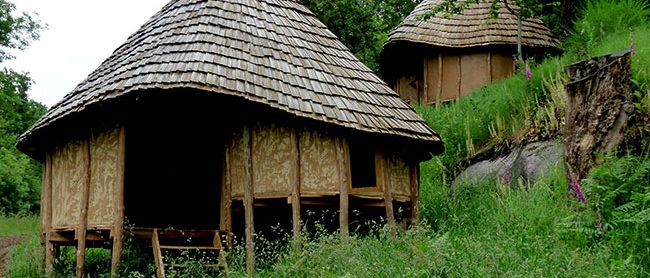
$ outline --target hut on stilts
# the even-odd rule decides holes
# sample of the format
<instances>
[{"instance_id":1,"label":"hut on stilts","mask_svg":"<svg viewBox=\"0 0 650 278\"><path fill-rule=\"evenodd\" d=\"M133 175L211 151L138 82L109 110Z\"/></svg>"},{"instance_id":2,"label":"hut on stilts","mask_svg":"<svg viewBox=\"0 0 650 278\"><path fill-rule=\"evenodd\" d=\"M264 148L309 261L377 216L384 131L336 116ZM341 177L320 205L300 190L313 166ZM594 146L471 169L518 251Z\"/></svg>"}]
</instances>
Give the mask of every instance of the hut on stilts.
<instances>
[{"instance_id":1,"label":"hut on stilts","mask_svg":"<svg viewBox=\"0 0 650 278\"><path fill-rule=\"evenodd\" d=\"M474 90L512 75L515 69L515 56L517 52L518 23L517 17L502 6L496 19L490 16L491 1L470 5L460 14L448 16L441 12L425 20L421 18L444 0L425 0L390 34L382 52L382 74L389 85L405 100L410 103L431 104L444 102L457 99ZM548 28L538 19L533 18L522 21L522 49L525 57L537 57L550 53L559 52L558 41ZM518 6L510 5L515 10Z\"/></svg>"},{"instance_id":2,"label":"hut on stilts","mask_svg":"<svg viewBox=\"0 0 650 278\"><path fill-rule=\"evenodd\" d=\"M254 233L274 221L287 221L295 234L299 233L306 206L328 207L337 211L341 233L347 234L352 209L360 211L379 208L391 224L396 222L395 211L403 210L406 218L418 218L419 163L443 151L443 145L438 134L367 67L360 62L307 8L292 0L173 0L161 9L68 95L55 105L19 139L18 148L43 163L41 226L46 270L50 272L60 246L76 246L76 277L83 277L86 247L102 246L112 248L112 272L118 269L125 232L139 240L151 240L159 277L165 275L162 249L199 248L195 246L170 246L172 241L182 242L185 237L206 238L206 249L222 250L222 235L245 234L248 271L254 270ZM125 230L125 218L131 227Z\"/></svg>"}]
</instances>

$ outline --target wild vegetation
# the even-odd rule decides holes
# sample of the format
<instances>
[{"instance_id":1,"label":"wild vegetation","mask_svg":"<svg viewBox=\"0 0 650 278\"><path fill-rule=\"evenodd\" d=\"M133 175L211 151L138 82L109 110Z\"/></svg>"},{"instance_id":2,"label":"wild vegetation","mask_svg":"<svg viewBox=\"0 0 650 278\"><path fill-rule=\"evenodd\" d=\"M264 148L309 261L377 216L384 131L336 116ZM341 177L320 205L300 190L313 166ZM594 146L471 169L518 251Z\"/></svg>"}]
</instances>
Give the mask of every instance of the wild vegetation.
<instances>
[{"instance_id":1,"label":"wild vegetation","mask_svg":"<svg viewBox=\"0 0 650 278\"><path fill-rule=\"evenodd\" d=\"M265 254L256 274L261 277L279 277L348 276L352 277L513 276L623 276L650 276L650 53L650 8L642 0L590 0L585 4L563 45L566 53L559 57L550 57L533 67L530 80L521 74L480 90L456 102L435 107L418 107L418 111L444 139L447 152L421 165L421 223L406 231L397 229L397 236L393 236L392 228L377 223L373 233L345 238L322 231L303 235L287 244L259 244ZM633 48L634 107L627 139L618 152L601 158L601 166L594 168L582 183L587 202L566 198L567 183L562 165L557 165L546 177L524 189L509 186L499 180L486 180L477 184L458 184L450 190L451 179L467 166L467 161L500 153L524 142L558 138L564 121L565 94L563 88L566 81L563 69L566 65L588 57ZM32 235L12 252L8 277L40 277L37 267L38 238L36 220L27 228ZM126 277L149 277L154 274L148 248L130 244L124 253L125 262L120 275ZM109 255L107 250L91 250L88 259L89 269L95 270L98 276L107 276ZM242 250L235 248L229 260L229 276L245 276ZM73 249L65 250L58 268L62 278L73 273ZM0 232L9 223L11 217L0 220Z\"/></svg>"},{"instance_id":2,"label":"wild vegetation","mask_svg":"<svg viewBox=\"0 0 650 278\"><path fill-rule=\"evenodd\" d=\"M40 199L40 165L17 150L15 146L18 136L45 112L45 107L39 103L30 99L27 93L31 84L31 80L27 74L16 72L10 69L5 68L0 71L0 214L26 214L38 212ZM38 32L41 27L40 23L28 14L16 14L14 5L8 1L0 0L0 62L13 58L12 51L25 49L31 41L38 38Z\"/></svg>"}]
</instances>

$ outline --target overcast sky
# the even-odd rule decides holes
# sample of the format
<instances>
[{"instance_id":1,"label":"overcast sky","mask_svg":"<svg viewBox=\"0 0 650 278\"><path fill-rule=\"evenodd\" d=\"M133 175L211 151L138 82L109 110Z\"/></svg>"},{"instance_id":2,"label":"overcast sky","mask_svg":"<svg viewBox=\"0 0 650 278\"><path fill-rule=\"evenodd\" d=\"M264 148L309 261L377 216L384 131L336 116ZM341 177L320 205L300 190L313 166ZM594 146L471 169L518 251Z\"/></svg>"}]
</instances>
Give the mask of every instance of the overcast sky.
<instances>
[{"instance_id":1,"label":"overcast sky","mask_svg":"<svg viewBox=\"0 0 650 278\"><path fill-rule=\"evenodd\" d=\"M77 85L133 33L152 16L164 6L170 0L9 0L16 4L18 10L36 12L40 20L48 25L48 30L42 30L40 40L35 42L26 50L15 54L16 58L1 65L15 70L28 72L33 79L34 83L29 93L30 97L50 107L57 102Z\"/></svg>"}]
</instances>

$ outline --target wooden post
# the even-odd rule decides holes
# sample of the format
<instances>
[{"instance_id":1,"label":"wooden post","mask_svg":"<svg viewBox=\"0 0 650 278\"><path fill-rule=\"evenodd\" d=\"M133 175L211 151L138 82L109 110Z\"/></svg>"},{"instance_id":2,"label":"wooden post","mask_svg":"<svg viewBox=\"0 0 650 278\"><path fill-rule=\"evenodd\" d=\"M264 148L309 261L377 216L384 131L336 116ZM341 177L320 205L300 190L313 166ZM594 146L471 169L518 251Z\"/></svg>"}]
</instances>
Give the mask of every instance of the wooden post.
<instances>
[{"instance_id":1,"label":"wooden post","mask_svg":"<svg viewBox=\"0 0 650 278\"><path fill-rule=\"evenodd\" d=\"M292 166L295 170L295 174L291 177L292 187L292 194L291 198L292 202L292 211L293 233L294 238L298 236L300 233L301 228L300 223L301 206L300 205L300 189L301 185L300 168L300 158L299 135L299 131L292 127L290 137L291 135L292 148L293 154L292 156L294 160Z\"/></svg>"},{"instance_id":2,"label":"wooden post","mask_svg":"<svg viewBox=\"0 0 650 278\"><path fill-rule=\"evenodd\" d=\"M419 220L419 167L418 163L414 163L414 164L410 166L410 180L411 202L411 217L413 223L417 223Z\"/></svg>"},{"instance_id":3,"label":"wooden post","mask_svg":"<svg viewBox=\"0 0 650 278\"><path fill-rule=\"evenodd\" d=\"M114 226L113 237L112 259L111 262L111 275L116 277L121 259L123 240L123 236L125 212L124 198L125 182L125 170L126 148L126 134L125 127L121 126L119 132L118 147L117 168L116 166L118 183L116 189L115 200L117 204L116 211L117 212Z\"/></svg>"},{"instance_id":4,"label":"wooden post","mask_svg":"<svg viewBox=\"0 0 650 278\"><path fill-rule=\"evenodd\" d=\"M87 219L89 200L89 191L91 177L90 166L91 162L90 151L90 137L93 136L89 133L87 138L82 141L83 155L84 178L84 182L81 188L81 198L79 220L79 224L75 236L77 240L76 261L76 278L83 278L85 274L85 256L87 223L88 219Z\"/></svg>"},{"instance_id":5,"label":"wooden post","mask_svg":"<svg viewBox=\"0 0 650 278\"><path fill-rule=\"evenodd\" d=\"M53 165L52 154L48 152L45 157L45 170L42 188L43 192L43 200L42 205L44 208L42 217L44 218L45 244L45 273L46 277L50 277L52 275L54 259L56 254L54 245L51 240L52 220L52 175Z\"/></svg>"},{"instance_id":6,"label":"wooden post","mask_svg":"<svg viewBox=\"0 0 650 278\"><path fill-rule=\"evenodd\" d=\"M42 186L41 191L40 222L40 232L39 239L41 246L41 252L39 252L39 273L43 273L44 269L45 257L45 253L46 231L46 225L45 208L47 205L45 197L45 193L46 189L45 189L47 181L47 156L46 154L44 160L42 164Z\"/></svg>"},{"instance_id":7,"label":"wooden post","mask_svg":"<svg viewBox=\"0 0 650 278\"><path fill-rule=\"evenodd\" d=\"M442 101L442 92L443 72L443 60L442 54L438 53L438 79L436 91L436 103L441 105Z\"/></svg>"},{"instance_id":8,"label":"wooden post","mask_svg":"<svg viewBox=\"0 0 650 278\"><path fill-rule=\"evenodd\" d=\"M347 153L345 150L347 148L347 144L342 137L336 137L335 142L337 151L338 171L339 176L340 204L339 212L340 232L343 237L347 237L349 234L349 207L348 184L348 180Z\"/></svg>"},{"instance_id":9,"label":"wooden post","mask_svg":"<svg viewBox=\"0 0 650 278\"><path fill-rule=\"evenodd\" d=\"M459 71L457 80L458 84L458 89L456 99L457 102L459 100L461 95L462 95L461 88L462 90L462 60L463 54L462 54L458 56L458 67Z\"/></svg>"},{"instance_id":10,"label":"wooden post","mask_svg":"<svg viewBox=\"0 0 650 278\"><path fill-rule=\"evenodd\" d=\"M494 82L494 79L492 75L492 62L491 56L492 58L491 52L488 52L487 55L488 74L488 75L490 79L490 82Z\"/></svg>"},{"instance_id":11,"label":"wooden post","mask_svg":"<svg viewBox=\"0 0 650 278\"><path fill-rule=\"evenodd\" d=\"M229 252L232 245L232 190L230 157L231 147L232 142L228 141L225 145L223 164L222 189L221 196L221 206L220 225L220 229L226 231L227 245L226 247Z\"/></svg>"},{"instance_id":12,"label":"wooden post","mask_svg":"<svg viewBox=\"0 0 650 278\"><path fill-rule=\"evenodd\" d=\"M385 207L386 211L387 222L392 229L395 225L395 220L393 207L393 203L390 172L387 156L386 158L381 151L377 151L378 163L380 166L380 172L383 177L382 182L383 180L383 186Z\"/></svg>"},{"instance_id":13,"label":"wooden post","mask_svg":"<svg viewBox=\"0 0 650 278\"><path fill-rule=\"evenodd\" d=\"M245 163L244 170L244 199L245 221L245 232L246 244L247 260L246 267L248 275L254 275L255 270L254 231L254 191L252 167L252 135L249 126L244 126L243 130L244 152L243 154Z\"/></svg>"},{"instance_id":14,"label":"wooden post","mask_svg":"<svg viewBox=\"0 0 650 278\"><path fill-rule=\"evenodd\" d=\"M423 87L422 91L419 92L419 99L420 103L424 104L428 104L428 87L429 89L428 78L429 73L428 66L428 58L424 56L423 61Z\"/></svg>"}]
</instances>

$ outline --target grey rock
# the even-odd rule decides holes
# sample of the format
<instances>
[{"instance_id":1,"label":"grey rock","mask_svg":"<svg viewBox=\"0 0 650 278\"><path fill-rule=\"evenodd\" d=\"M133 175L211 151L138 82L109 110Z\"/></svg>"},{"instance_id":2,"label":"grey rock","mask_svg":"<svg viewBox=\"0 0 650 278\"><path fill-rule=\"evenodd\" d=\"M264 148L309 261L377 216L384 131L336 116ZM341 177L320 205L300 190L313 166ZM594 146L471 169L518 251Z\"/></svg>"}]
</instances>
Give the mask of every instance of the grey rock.
<instances>
[{"instance_id":1,"label":"grey rock","mask_svg":"<svg viewBox=\"0 0 650 278\"><path fill-rule=\"evenodd\" d=\"M482 180L489 179L503 179L504 175L507 169L511 184L515 184L520 178L525 182L532 183L547 174L552 167L562 162L563 156L563 146L561 141L550 141L534 142L514 149L509 154L489 160L483 160L472 165L464 171L454 180L453 184L464 183L476 183Z\"/></svg>"}]
</instances>

